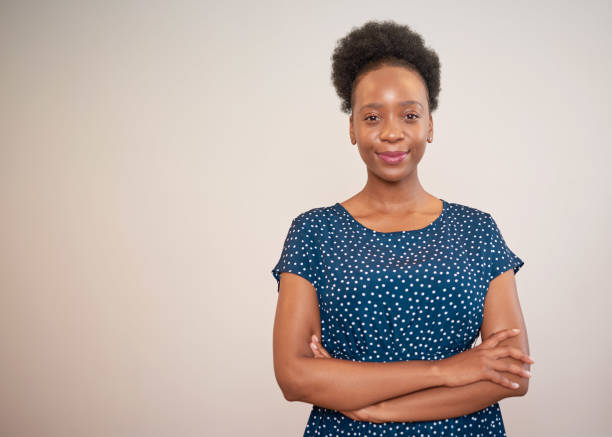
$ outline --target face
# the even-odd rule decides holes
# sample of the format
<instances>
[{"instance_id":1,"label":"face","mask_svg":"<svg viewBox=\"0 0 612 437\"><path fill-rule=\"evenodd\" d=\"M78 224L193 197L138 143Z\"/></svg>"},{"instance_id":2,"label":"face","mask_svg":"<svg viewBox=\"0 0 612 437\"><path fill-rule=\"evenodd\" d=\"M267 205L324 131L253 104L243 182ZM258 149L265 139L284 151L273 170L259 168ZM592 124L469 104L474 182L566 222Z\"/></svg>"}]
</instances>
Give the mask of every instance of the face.
<instances>
[{"instance_id":1,"label":"face","mask_svg":"<svg viewBox=\"0 0 612 437\"><path fill-rule=\"evenodd\" d=\"M358 79L353 94L353 109L350 119L350 135L352 144L357 144L359 152L369 171L384 180L397 181L405 178L413 173L424 154L428 137L433 138L433 121L428 107L426 86L418 74L403 67L385 66L369 72ZM408 153L398 162L383 158L382 152L395 152L398 151Z\"/></svg>"}]
</instances>

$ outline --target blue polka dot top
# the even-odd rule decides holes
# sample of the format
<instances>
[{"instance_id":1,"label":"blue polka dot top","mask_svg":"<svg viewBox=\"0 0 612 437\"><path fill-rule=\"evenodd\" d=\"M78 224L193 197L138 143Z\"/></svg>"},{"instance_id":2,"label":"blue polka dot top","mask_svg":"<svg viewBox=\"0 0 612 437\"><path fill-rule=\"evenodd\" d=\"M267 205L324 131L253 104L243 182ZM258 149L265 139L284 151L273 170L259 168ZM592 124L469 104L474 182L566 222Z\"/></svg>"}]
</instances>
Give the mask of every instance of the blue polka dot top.
<instances>
[{"instance_id":1,"label":"blue polka dot top","mask_svg":"<svg viewBox=\"0 0 612 437\"><path fill-rule=\"evenodd\" d=\"M483 317L483 308L489 282L498 275L510 269L516 273L525 264L506 244L495 221L490 214L474 208L440 199L443 204L442 212L433 222L421 229L391 232L379 232L363 226L340 203L306 210L292 220L280 257L272 272L280 288L280 272L290 272L301 276L314 285L318 298L321 320L321 343L333 358L357 361L389 362L404 360L440 360L471 348L478 337ZM338 411L313 405L303 436L335 437L344 436L506 436L499 404L495 403L479 411L463 416L432 421L377 423L353 420Z\"/></svg>"}]
</instances>

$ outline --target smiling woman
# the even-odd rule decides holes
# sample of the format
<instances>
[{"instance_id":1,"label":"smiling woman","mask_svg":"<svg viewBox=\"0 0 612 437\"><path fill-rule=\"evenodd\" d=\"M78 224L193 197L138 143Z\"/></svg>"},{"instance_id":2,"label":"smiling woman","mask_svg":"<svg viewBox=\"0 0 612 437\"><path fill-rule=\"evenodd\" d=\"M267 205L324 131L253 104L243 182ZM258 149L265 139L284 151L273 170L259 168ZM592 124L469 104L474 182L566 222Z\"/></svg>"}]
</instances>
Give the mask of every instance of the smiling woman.
<instances>
[{"instance_id":1,"label":"smiling woman","mask_svg":"<svg viewBox=\"0 0 612 437\"><path fill-rule=\"evenodd\" d=\"M333 54L332 80L342 101L341 109L349 115L349 135L367 168L366 187L346 201L310 209L298 215L291 224L280 257L272 272L278 283L279 296L274 326L274 370L285 398L313 404L304 435L330 436L506 435L498 400L527 393L529 374L525 368L532 364L514 276L525 263L509 248L490 213L431 195L420 184L417 167L433 137L433 112L437 106L440 87L440 64L435 52L425 47L422 38L408 27L389 21L366 23L341 39ZM482 344L472 347L480 334Z\"/></svg>"},{"instance_id":2,"label":"smiling woman","mask_svg":"<svg viewBox=\"0 0 612 437\"><path fill-rule=\"evenodd\" d=\"M427 142L431 142L433 137L433 119L429 108L427 87L419 73L402 66L385 65L356 77L353 94L353 104L356 109L350 116L350 136L352 144L358 145L360 155L373 174L387 181L401 181L409 177L416 181L417 165L424 155Z\"/></svg>"}]
</instances>

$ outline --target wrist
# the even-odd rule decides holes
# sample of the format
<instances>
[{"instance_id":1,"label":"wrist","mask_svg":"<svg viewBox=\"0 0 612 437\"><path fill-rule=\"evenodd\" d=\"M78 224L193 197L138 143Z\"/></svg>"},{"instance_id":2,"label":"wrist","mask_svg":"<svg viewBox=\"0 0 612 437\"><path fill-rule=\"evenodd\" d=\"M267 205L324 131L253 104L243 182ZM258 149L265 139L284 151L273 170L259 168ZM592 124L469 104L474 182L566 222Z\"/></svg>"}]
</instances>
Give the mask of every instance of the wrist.
<instances>
[{"instance_id":1,"label":"wrist","mask_svg":"<svg viewBox=\"0 0 612 437\"><path fill-rule=\"evenodd\" d=\"M431 372L435 381L437 382L436 386L446 386L447 382L446 375L444 371L444 367L442 361L444 360L431 360Z\"/></svg>"}]
</instances>

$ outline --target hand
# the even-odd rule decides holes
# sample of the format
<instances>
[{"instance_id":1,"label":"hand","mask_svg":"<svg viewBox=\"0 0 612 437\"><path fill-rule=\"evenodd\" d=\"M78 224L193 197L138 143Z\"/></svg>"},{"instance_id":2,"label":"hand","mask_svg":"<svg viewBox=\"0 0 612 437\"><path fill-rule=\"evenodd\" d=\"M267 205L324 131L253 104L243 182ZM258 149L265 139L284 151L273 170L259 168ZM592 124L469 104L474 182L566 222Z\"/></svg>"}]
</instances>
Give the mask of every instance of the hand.
<instances>
[{"instance_id":1,"label":"hand","mask_svg":"<svg viewBox=\"0 0 612 437\"><path fill-rule=\"evenodd\" d=\"M376 423L382 423L382 421L378 420L375 413L380 406L380 403L376 404L373 404L369 406L354 410L346 411L340 410L340 413L356 421L366 421ZM331 356L321 344L316 335L312 335L310 346L315 358L331 358Z\"/></svg>"},{"instance_id":2,"label":"hand","mask_svg":"<svg viewBox=\"0 0 612 437\"><path fill-rule=\"evenodd\" d=\"M516 347L506 346L498 346L498 343L505 339L518 334L520 330L505 329L492 335L476 347L447 358L440 360L440 366L446 382L445 386L454 387L469 384L481 380L490 380L503 386L514 389L519 388L518 384L503 376L499 371L507 371L523 377L531 377L530 373L517 364L510 364L498 359L509 356L530 364L534 363L533 359Z\"/></svg>"}]
</instances>

